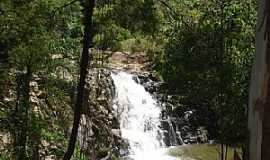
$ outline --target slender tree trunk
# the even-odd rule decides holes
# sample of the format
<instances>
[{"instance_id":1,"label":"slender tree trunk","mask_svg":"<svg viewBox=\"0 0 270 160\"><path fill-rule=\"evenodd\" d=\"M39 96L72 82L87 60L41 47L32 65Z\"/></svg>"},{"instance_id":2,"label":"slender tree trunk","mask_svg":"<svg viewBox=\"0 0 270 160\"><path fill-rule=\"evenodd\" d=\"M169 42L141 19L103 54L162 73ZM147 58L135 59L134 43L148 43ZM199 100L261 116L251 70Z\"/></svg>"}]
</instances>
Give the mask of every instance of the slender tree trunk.
<instances>
[{"instance_id":1,"label":"slender tree trunk","mask_svg":"<svg viewBox=\"0 0 270 160\"><path fill-rule=\"evenodd\" d=\"M95 0L87 0L83 3L84 13L84 30L83 45L83 49L80 62L80 77L78 86L78 90L76 102L74 112L74 118L72 131L70 136L68 148L64 156L63 160L70 160L73 154L75 147L77 138L78 130L80 122L82 106L83 106L83 102L85 82L87 74L88 65L91 57L89 57L89 49L92 42L93 37L92 26L92 19L95 2Z\"/></svg>"},{"instance_id":2,"label":"slender tree trunk","mask_svg":"<svg viewBox=\"0 0 270 160\"><path fill-rule=\"evenodd\" d=\"M222 141L221 146L221 160L224 160L224 145Z\"/></svg>"},{"instance_id":3,"label":"slender tree trunk","mask_svg":"<svg viewBox=\"0 0 270 160\"><path fill-rule=\"evenodd\" d=\"M18 92L17 99L17 105L15 113L17 120L15 126L16 130L15 131L15 141L14 143L15 147L15 159L18 160L25 160L27 159L27 155L26 151L28 134L28 121L29 117L30 101L30 82L32 75L30 67L28 65L27 70L28 71L24 74L18 76L17 84L18 86L17 90L18 88L17 94Z\"/></svg>"},{"instance_id":4,"label":"slender tree trunk","mask_svg":"<svg viewBox=\"0 0 270 160\"><path fill-rule=\"evenodd\" d=\"M249 154L249 138L248 125L248 121L246 122L246 126L245 130L247 134L245 140L244 144L242 146L242 160L248 160ZM248 117L247 118L248 120Z\"/></svg>"},{"instance_id":5,"label":"slender tree trunk","mask_svg":"<svg viewBox=\"0 0 270 160\"><path fill-rule=\"evenodd\" d=\"M39 149L40 149L39 146L39 141L34 145L32 151L33 149L32 153L33 151L32 156L32 160L40 160Z\"/></svg>"},{"instance_id":6,"label":"slender tree trunk","mask_svg":"<svg viewBox=\"0 0 270 160\"><path fill-rule=\"evenodd\" d=\"M31 130L31 134L29 133L30 138L31 136L31 143L32 155L31 160L40 160L40 153L39 155L41 140L41 131L40 129L36 129L32 131ZM38 120L35 118L34 119L35 115L31 115L34 116L30 118L34 118L33 121L34 121ZM31 121L30 122L31 124Z\"/></svg>"},{"instance_id":7,"label":"slender tree trunk","mask_svg":"<svg viewBox=\"0 0 270 160\"><path fill-rule=\"evenodd\" d=\"M225 160L227 160L228 152L228 145L226 145L225 150Z\"/></svg>"},{"instance_id":8,"label":"slender tree trunk","mask_svg":"<svg viewBox=\"0 0 270 160\"><path fill-rule=\"evenodd\" d=\"M220 122L219 127L221 130L220 134L221 146L221 155L220 159L223 160L224 160L224 120L224 113L225 115L224 105L222 105L224 101L224 96L225 92L224 91L226 87L224 81L225 76L224 73L224 58L226 53L225 36L225 31L224 24L225 26L224 16L224 12L225 4L224 0L222 0L218 3L220 3L220 15L219 15L221 19L220 21L221 25L220 31L219 31L221 35L220 38L220 47L219 64L218 68L220 80L219 85L219 94L222 95L218 97L218 104L220 108L220 118L219 116Z\"/></svg>"}]
</instances>

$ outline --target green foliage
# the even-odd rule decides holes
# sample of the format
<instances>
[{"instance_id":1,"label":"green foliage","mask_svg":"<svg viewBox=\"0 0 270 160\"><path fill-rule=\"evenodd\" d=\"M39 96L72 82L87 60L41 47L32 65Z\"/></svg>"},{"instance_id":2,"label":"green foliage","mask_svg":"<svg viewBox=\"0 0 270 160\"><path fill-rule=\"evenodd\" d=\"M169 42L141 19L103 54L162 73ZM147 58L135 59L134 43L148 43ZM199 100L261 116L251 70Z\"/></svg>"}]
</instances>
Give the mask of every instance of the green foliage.
<instances>
[{"instance_id":1,"label":"green foliage","mask_svg":"<svg viewBox=\"0 0 270 160\"><path fill-rule=\"evenodd\" d=\"M154 43L152 40L152 43L149 39L142 37L137 37L135 38L131 38L120 42L120 46L119 50L127 52L145 52L149 53L150 51L155 49L156 47L155 41Z\"/></svg>"},{"instance_id":2,"label":"green foliage","mask_svg":"<svg viewBox=\"0 0 270 160\"><path fill-rule=\"evenodd\" d=\"M122 27L127 29L133 32L141 32L146 34L150 34L155 32L157 29L159 21L158 16L157 18L156 6L153 0L136 0L132 1L126 0L113 0L115 1L111 3L114 5L114 9L112 12L112 17L115 22Z\"/></svg>"},{"instance_id":3,"label":"green foliage","mask_svg":"<svg viewBox=\"0 0 270 160\"><path fill-rule=\"evenodd\" d=\"M126 30L126 29L116 25L116 24L111 23L113 24L106 24L103 26L99 28L99 32L94 38L94 42L96 47L105 50L111 50L115 51L120 49L121 47L121 41L123 41L131 37L133 37L132 36L129 30Z\"/></svg>"},{"instance_id":4,"label":"green foliage","mask_svg":"<svg viewBox=\"0 0 270 160\"><path fill-rule=\"evenodd\" d=\"M103 50L120 51L132 53L137 52L146 52L153 63L154 69L164 81L168 82L170 94L177 94L183 97L182 102L184 106L190 106L197 111L198 118L193 120L194 125L206 125L210 131L211 136L227 143L234 143L243 142L245 135L246 117L245 112L247 104L249 78L254 51L254 32L256 17L257 1L230 0L226 1L210 0L173 0L169 1L139 0L114 0L110 1L98 1L94 12L93 29L94 42L92 47ZM0 5L0 118L1 132L15 133L16 120L17 116L16 104L21 104L22 99L16 99L20 86L16 86L18 77L26 74L27 69L31 69L30 78L38 83L39 91L43 93L37 96L41 102L36 106L30 103L27 130L28 135L27 148L28 156L32 153L36 147L45 141L49 146L48 154L53 154L61 157L67 142L67 132L71 124L75 89L74 85L78 76L79 56L83 34L81 8L79 2L63 7L70 0L41 0L37 1L29 0L1 0ZM81 154L78 145L74 159L81 159ZM1 155L2 160L10 156L11 150ZM181 108L176 108L174 115L181 116ZM24 112L28 105L20 105ZM6 96L10 101L4 101Z\"/></svg>"},{"instance_id":5,"label":"green foliage","mask_svg":"<svg viewBox=\"0 0 270 160\"><path fill-rule=\"evenodd\" d=\"M212 136L228 143L235 143L239 141L243 142L245 135L246 118L245 111L247 107L248 87L251 67L254 51L254 31L256 19L256 1L218 1L212 0L210 1L184 1L178 4L173 1L170 4L175 11L172 13L178 13L183 16L181 18L171 17L168 18L169 24L165 25L163 31L169 36L169 40L165 48L165 56L157 63L156 68L163 77L164 80L169 83L170 91L174 94L179 94L185 97L183 103L192 107L202 114L198 117L207 117L204 119L199 119L200 125L204 124L211 128L215 127L217 133L212 133ZM216 124L209 124L209 116L213 119ZM207 115L210 109L212 115Z\"/></svg>"},{"instance_id":6,"label":"green foliage","mask_svg":"<svg viewBox=\"0 0 270 160\"><path fill-rule=\"evenodd\" d=\"M7 152L1 151L0 158L0 160L10 160L10 156L11 157L9 152Z\"/></svg>"},{"instance_id":7,"label":"green foliage","mask_svg":"<svg viewBox=\"0 0 270 160\"><path fill-rule=\"evenodd\" d=\"M78 145L76 145L74 153L72 158L70 159L73 160L89 160L89 157L83 153Z\"/></svg>"},{"instance_id":8,"label":"green foliage","mask_svg":"<svg viewBox=\"0 0 270 160\"><path fill-rule=\"evenodd\" d=\"M147 36L151 36L155 35L158 30L159 24L160 26L159 14L156 9L157 5L155 4L153 0L136 0L132 1L124 0L114 0L109 2L105 1L98 1L96 7L97 5L94 15L94 24L95 36L94 41L96 47L105 50L126 50L126 48L123 48L122 41L128 41L131 39L138 39L138 37L142 37L142 39Z\"/></svg>"},{"instance_id":9,"label":"green foliage","mask_svg":"<svg viewBox=\"0 0 270 160\"><path fill-rule=\"evenodd\" d=\"M0 131L10 133L14 146L10 149L8 153L12 153L11 151L17 151L18 145L15 140L20 135L16 133L26 134L27 138L26 142L21 144L25 146L26 150L24 154L31 158L38 147L44 142L49 145L41 150L51 150L47 153L61 157L62 156L67 143L66 130L70 125L72 109L70 106L72 96L69 89L73 87L72 82L57 83L62 79L56 71L66 70L75 78L77 73L76 63L71 63L71 61L76 61L79 57L81 34L82 36L80 21L80 9L77 4L63 8L58 8L69 1L62 0L60 1L48 0L34 1L24 0L19 2L5 1L0 1L0 56L5 58L5 62L1 60L0 64L1 70L0 74L5 75L5 79L1 76L0 81L1 92L0 101L1 105L0 124L5 126L5 130ZM28 73L29 80L37 82L38 86L38 90L41 94L29 91L18 83L19 78ZM32 96L36 95L38 100L37 105L30 104L29 100L25 98L18 98L21 92L29 92ZM27 127L25 129L21 127L18 121ZM56 55L61 55L60 58L52 58ZM63 91L63 85L68 86ZM14 153L14 158L19 153ZM24 120L20 117L28 117ZM6 102L4 98L10 99ZM62 104L57 107L54 106L58 104ZM58 146L55 149L51 146ZM6 89L2 93L2 88ZM55 83L53 86L49 84ZM28 106L23 102L27 102ZM19 112L17 107L20 108ZM53 90L53 93L49 92Z\"/></svg>"}]
</instances>

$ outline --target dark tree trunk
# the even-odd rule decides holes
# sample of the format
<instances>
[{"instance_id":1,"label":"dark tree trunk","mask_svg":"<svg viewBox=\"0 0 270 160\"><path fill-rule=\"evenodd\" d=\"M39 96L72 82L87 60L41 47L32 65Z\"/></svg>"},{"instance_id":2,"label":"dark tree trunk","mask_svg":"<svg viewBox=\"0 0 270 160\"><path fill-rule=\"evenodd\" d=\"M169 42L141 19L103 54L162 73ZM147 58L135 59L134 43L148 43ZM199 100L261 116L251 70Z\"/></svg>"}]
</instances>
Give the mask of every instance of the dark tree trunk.
<instances>
[{"instance_id":1,"label":"dark tree trunk","mask_svg":"<svg viewBox=\"0 0 270 160\"><path fill-rule=\"evenodd\" d=\"M221 146L221 153L220 157L221 155L220 159L223 160L224 160L224 145L222 141Z\"/></svg>"},{"instance_id":2,"label":"dark tree trunk","mask_svg":"<svg viewBox=\"0 0 270 160\"><path fill-rule=\"evenodd\" d=\"M265 38L264 36L266 43L266 57L265 55L266 60L265 60L267 67L266 72L267 70L267 74L265 76L266 81L265 84L265 92L266 96L265 94L266 101L265 99L263 118L262 123L262 160L269 160L270 158L270 151L269 153L270 146L269 148L270 140L270 14L270 5L269 0L266 3L265 15L266 14L267 14L265 18L266 23Z\"/></svg>"},{"instance_id":3,"label":"dark tree trunk","mask_svg":"<svg viewBox=\"0 0 270 160\"><path fill-rule=\"evenodd\" d=\"M78 90L76 102L74 112L74 118L72 131L70 136L68 148L64 156L63 160L70 160L73 154L75 148L77 137L79 125L80 124L81 112L83 104L84 90L87 73L88 65L91 58L89 55L89 49L92 42L93 37L92 20L93 13L95 2L95 0L87 0L83 3L84 13L84 30L83 45L83 49L80 62L80 77L78 86Z\"/></svg>"},{"instance_id":4,"label":"dark tree trunk","mask_svg":"<svg viewBox=\"0 0 270 160\"><path fill-rule=\"evenodd\" d=\"M18 88L17 89L17 103L15 113L16 118L15 121L15 139L14 143L15 151L15 159L18 160L26 160L27 158L26 148L27 144L28 132L28 121L29 117L30 101L30 81L32 76L32 72L29 66L27 68L27 72L18 76L17 81Z\"/></svg>"},{"instance_id":5,"label":"dark tree trunk","mask_svg":"<svg viewBox=\"0 0 270 160\"><path fill-rule=\"evenodd\" d=\"M40 149L39 146L39 142L38 140L37 144L34 145L33 150L32 156L32 160L40 160L39 149Z\"/></svg>"},{"instance_id":6,"label":"dark tree trunk","mask_svg":"<svg viewBox=\"0 0 270 160\"><path fill-rule=\"evenodd\" d=\"M228 152L228 145L226 145L225 152L225 160L227 160Z\"/></svg>"},{"instance_id":7,"label":"dark tree trunk","mask_svg":"<svg viewBox=\"0 0 270 160\"><path fill-rule=\"evenodd\" d=\"M256 50L255 59L252 72L252 76L250 88L249 103L249 151L248 155L250 160L270 160L270 149L269 145L270 141L270 4L269 0L261 0L258 14L258 20L256 34Z\"/></svg>"}]
</instances>

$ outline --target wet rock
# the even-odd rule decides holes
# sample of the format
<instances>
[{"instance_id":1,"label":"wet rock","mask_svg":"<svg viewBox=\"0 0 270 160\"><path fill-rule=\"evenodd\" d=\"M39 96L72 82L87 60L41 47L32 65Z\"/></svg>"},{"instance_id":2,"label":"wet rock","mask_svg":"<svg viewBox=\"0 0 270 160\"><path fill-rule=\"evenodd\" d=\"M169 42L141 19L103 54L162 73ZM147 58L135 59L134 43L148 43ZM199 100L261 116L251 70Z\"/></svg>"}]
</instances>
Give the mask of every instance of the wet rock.
<instances>
[{"instance_id":1,"label":"wet rock","mask_svg":"<svg viewBox=\"0 0 270 160\"><path fill-rule=\"evenodd\" d=\"M112 129L111 131L113 135L118 137L121 138L121 133L120 129Z\"/></svg>"},{"instance_id":2,"label":"wet rock","mask_svg":"<svg viewBox=\"0 0 270 160\"><path fill-rule=\"evenodd\" d=\"M119 154L119 150L122 147L121 136L118 119L115 116L113 109L113 101L115 94L115 90L113 81L110 75L110 71L105 69L90 69L89 73L87 78L85 92L86 92L85 101L86 102L83 107L83 114L80 126L79 133L79 140L81 148L86 154L93 156L94 153L106 148L110 151L117 149L118 151L115 151L114 154Z\"/></svg>"},{"instance_id":3,"label":"wet rock","mask_svg":"<svg viewBox=\"0 0 270 160\"><path fill-rule=\"evenodd\" d=\"M185 106L181 103L184 97L180 95L174 95L168 94L169 92L168 88L168 84L160 81L151 73L136 73L137 82L143 85L145 89L153 95L159 102L160 107L162 108L161 117L162 121L161 122L161 128L163 131L164 137L164 142L167 146L183 144L184 143L206 143L208 140L208 136L206 128L202 132L200 128L192 127L192 119L199 115L193 114L196 110L192 110L190 106Z\"/></svg>"}]
</instances>

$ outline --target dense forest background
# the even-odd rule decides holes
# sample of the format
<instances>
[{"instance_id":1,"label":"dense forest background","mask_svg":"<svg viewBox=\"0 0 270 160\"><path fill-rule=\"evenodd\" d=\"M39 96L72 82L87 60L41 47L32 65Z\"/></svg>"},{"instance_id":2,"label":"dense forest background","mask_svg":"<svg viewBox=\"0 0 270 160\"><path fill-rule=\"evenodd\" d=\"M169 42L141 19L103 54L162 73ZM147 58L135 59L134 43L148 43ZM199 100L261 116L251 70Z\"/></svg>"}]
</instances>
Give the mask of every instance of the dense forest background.
<instances>
[{"instance_id":1,"label":"dense forest background","mask_svg":"<svg viewBox=\"0 0 270 160\"><path fill-rule=\"evenodd\" d=\"M172 0L168 1L158 0L96 0L92 20L91 35L93 40L88 47L101 50L125 52L131 54L138 52L143 52L147 54L150 60L148 70L155 73L158 78L168 84L170 94L182 95L181 103L185 106L191 106L196 109L199 118L195 121L207 126L212 125L211 136L222 144L231 145L241 145L245 146L247 137L247 119L248 89L252 62L255 50L255 26L257 14L257 0ZM1 0L0 5L0 134L0 159L36 159L41 155L54 155L59 159L63 157L68 145L68 141L73 120L73 113L79 75L79 64L85 25L88 18L82 13L89 7L87 1L49 0ZM73 160L81 157L80 149L76 146ZM63 78L64 72L68 78Z\"/></svg>"}]
</instances>

